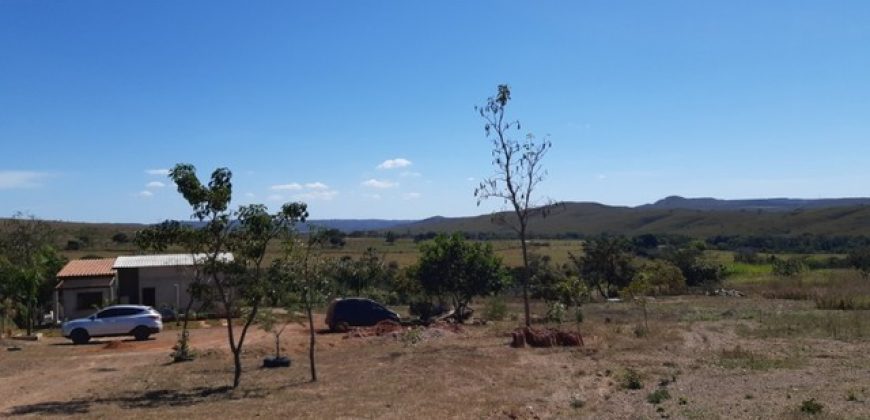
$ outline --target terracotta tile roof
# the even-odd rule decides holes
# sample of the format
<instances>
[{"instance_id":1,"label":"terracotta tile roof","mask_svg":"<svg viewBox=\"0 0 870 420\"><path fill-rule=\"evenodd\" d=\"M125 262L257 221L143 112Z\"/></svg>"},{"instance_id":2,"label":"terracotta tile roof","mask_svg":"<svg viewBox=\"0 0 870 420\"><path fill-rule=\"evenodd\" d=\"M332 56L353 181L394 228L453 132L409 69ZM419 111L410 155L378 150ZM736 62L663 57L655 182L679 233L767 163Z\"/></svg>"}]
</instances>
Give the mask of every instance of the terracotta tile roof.
<instances>
[{"instance_id":1,"label":"terracotta tile roof","mask_svg":"<svg viewBox=\"0 0 870 420\"><path fill-rule=\"evenodd\" d=\"M72 289L95 288L110 288L114 282L114 277L68 277L66 278L61 278L55 288L58 289Z\"/></svg>"},{"instance_id":2,"label":"terracotta tile roof","mask_svg":"<svg viewBox=\"0 0 870 420\"><path fill-rule=\"evenodd\" d=\"M57 274L56 278L83 277L93 277L114 276L115 272L113 266L115 262L115 258L107 258L105 259L91 259L73 260L66 264Z\"/></svg>"}]
</instances>

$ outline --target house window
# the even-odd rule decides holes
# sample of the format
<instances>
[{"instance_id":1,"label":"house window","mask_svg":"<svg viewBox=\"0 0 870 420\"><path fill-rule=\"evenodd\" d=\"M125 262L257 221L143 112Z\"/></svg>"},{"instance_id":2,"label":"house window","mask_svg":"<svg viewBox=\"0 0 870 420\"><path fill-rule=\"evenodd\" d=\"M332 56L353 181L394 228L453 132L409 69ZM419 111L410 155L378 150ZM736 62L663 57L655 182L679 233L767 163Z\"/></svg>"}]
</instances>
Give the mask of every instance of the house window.
<instances>
[{"instance_id":1,"label":"house window","mask_svg":"<svg viewBox=\"0 0 870 420\"><path fill-rule=\"evenodd\" d=\"M81 292L77 293L76 300L76 309L79 310L95 309L96 307L102 306L103 302L103 292Z\"/></svg>"}]
</instances>

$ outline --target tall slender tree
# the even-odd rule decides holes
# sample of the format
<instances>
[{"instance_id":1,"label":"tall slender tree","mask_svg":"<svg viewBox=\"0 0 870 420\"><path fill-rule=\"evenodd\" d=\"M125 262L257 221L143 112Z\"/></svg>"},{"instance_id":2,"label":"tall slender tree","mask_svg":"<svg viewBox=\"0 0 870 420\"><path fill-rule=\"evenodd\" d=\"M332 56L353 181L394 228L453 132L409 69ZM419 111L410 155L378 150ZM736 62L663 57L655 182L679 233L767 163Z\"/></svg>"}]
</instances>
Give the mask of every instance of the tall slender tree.
<instances>
[{"instance_id":1,"label":"tall slender tree","mask_svg":"<svg viewBox=\"0 0 870 420\"><path fill-rule=\"evenodd\" d=\"M241 355L248 329L255 321L260 305L267 296L270 288L263 264L268 244L280 235L288 233L295 223L304 221L308 215L305 203L287 203L277 214L269 214L263 205L244 206L234 213L229 207L232 195L232 173L226 168L219 168L214 171L207 186L202 184L197 177L195 166L188 164L178 164L168 174L193 210L193 218L205 224L202 228L204 254L200 259L200 267L219 302L227 324L228 343L233 355L234 367L233 388L239 387L242 372ZM234 326L233 317L242 314L241 329L237 338ZM234 258L227 258L226 251L233 251Z\"/></svg>"},{"instance_id":2,"label":"tall slender tree","mask_svg":"<svg viewBox=\"0 0 870 420\"><path fill-rule=\"evenodd\" d=\"M527 246L528 225L531 219L536 216L545 217L550 208L549 203L537 202L533 196L537 188L547 175L542 162L552 144L547 137L539 141L533 134L527 134L521 141L512 136L511 132L520 130L521 126L519 121L506 119L505 110L511 98L511 92L508 85L499 85L496 96L489 98L485 106L475 107L485 122L484 126L486 137L491 143L492 164L495 170L493 175L483 180L475 190L478 206L483 201L491 198L500 199L509 209L508 213L497 213L492 221L507 226L516 232L520 241L523 260L523 272L521 278L524 303L525 323L530 326L529 287L529 258Z\"/></svg>"}]
</instances>

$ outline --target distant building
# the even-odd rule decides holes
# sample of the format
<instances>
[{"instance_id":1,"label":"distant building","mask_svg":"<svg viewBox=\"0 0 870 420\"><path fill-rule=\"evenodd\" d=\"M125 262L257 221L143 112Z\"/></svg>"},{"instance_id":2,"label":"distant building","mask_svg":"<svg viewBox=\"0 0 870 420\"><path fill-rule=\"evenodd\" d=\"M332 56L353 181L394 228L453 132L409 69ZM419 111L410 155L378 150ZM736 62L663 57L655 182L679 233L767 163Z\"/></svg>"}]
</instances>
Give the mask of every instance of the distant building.
<instances>
[{"instance_id":1,"label":"distant building","mask_svg":"<svg viewBox=\"0 0 870 420\"><path fill-rule=\"evenodd\" d=\"M116 258L70 261L57 275L58 284L55 288L55 310L57 321L87 316L95 312L97 307L118 303L147 305L158 309L169 308L178 311L186 305L189 299L188 288L194 280L194 262L201 262L206 258L205 254L164 254L154 255L120 256ZM228 262L233 260L232 253L224 253L217 256L221 261Z\"/></svg>"},{"instance_id":2,"label":"distant building","mask_svg":"<svg viewBox=\"0 0 870 420\"><path fill-rule=\"evenodd\" d=\"M105 259L96 259L74 260L66 264L56 276L58 282L55 288L55 312L56 320L71 319L90 315L95 312L96 308L115 302L117 286L116 273L113 267L116 258L109 258Z\"/></svg>"}]
</instances>

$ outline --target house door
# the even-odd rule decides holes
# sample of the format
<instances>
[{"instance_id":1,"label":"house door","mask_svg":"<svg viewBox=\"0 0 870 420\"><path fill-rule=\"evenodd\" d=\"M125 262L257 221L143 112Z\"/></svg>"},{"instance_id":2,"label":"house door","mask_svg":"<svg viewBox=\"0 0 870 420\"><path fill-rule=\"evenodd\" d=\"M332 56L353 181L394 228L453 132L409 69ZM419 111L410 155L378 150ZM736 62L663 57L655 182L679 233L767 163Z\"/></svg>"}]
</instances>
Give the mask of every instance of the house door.
<instances>
[{"instance_id":1,"label":"house door","mask_svg":"<svg viewBox=\"0 0 870 420\"><path fill-rule=\"evenodd\" d=\"M142 288L142 305L154 307L156 306L156 288Z\"/></svg>"}]
</instances>

